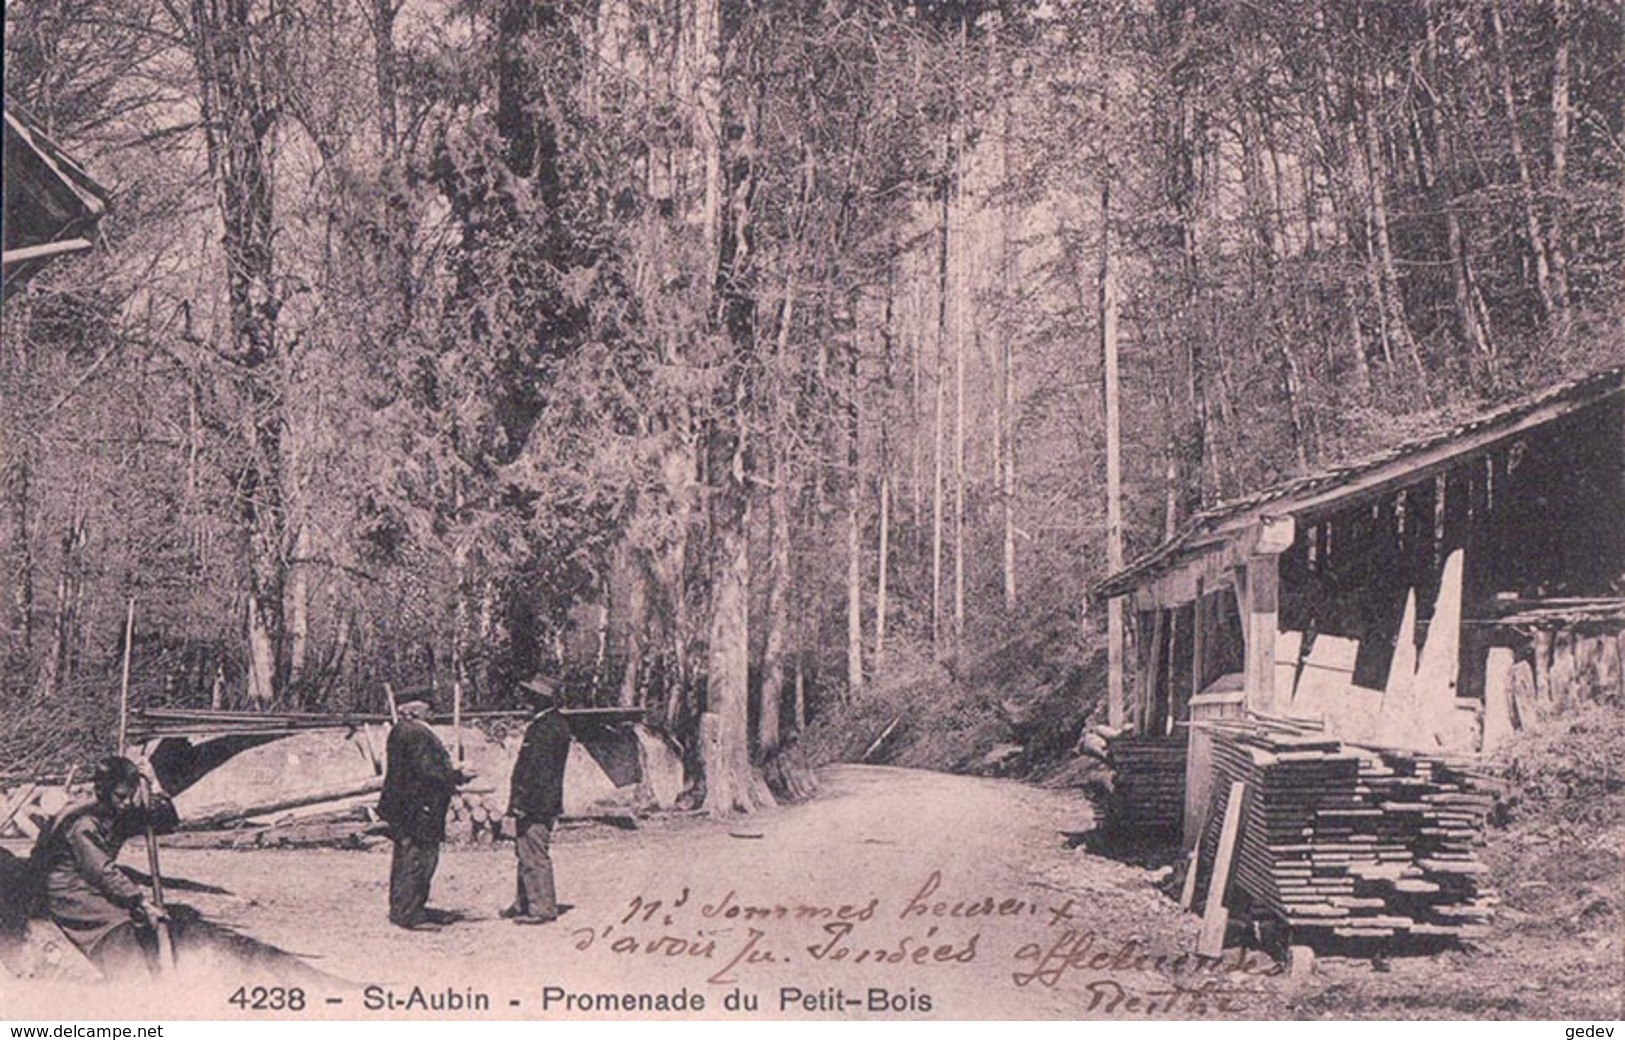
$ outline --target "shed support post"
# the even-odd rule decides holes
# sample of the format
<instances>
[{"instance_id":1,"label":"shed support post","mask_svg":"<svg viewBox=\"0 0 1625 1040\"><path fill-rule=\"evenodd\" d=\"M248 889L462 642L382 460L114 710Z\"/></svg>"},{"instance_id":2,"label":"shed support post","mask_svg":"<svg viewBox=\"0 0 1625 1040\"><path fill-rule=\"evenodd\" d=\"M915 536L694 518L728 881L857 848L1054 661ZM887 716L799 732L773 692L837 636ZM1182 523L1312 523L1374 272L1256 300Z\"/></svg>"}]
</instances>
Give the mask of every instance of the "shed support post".
<instances>
[{"instance_id":1,"label":"shed support post","mask_svg":"<svg viewBox=\"0 0 1625 1040\"><path fill-rule=\"evenodd\" d=\"M1202 693L1204 686L1206 647L1205 629L1206 619L1204 606L1205 590L1205 582L1199 577L1196 588L1196 596L1193 603L1192 681L1189 695L1194 699Z\"/></svg>"},{"instance_id":2,"label":"shed support post","mask_svg":"<svg viewBox=\"0 0 1625 1040\"><path fill-rule=\"evenodd\" d=\"M1108 605L1108 725L1115 731L1124 725L1124 672L1125 653L1124 596L1113 596Z\"/></svg>"},{"instance_id":3,"label":"shed support post","mask_svg":"<svg viewBox=\"0 0 1625 1040\"><path fill-rule=\"evenodd\" d=\"M1275 645L1278 632L1279 555L1292 545L1296 535L1296 526L1291 516L1275 517L1261 517L1252 549L1245 566L1245 608L1243 618L1246 649L1246 702L1248 709L1268 713L1275 711Z\"/></svg>"},{"instance_id":4,"label":"shed support post","mask_svg":"<svg viewBox=\"0 0 1625 1040\"><path fill-rule=\"evenodd\" d=\"M1275 646L1278 629L1278 588L1279 582L1278 555L1256 555L1247 562L1246 661L1245 679L1248 709L1270 713L1275 711L1274 694Z\"/></svg>"}]
</instances>

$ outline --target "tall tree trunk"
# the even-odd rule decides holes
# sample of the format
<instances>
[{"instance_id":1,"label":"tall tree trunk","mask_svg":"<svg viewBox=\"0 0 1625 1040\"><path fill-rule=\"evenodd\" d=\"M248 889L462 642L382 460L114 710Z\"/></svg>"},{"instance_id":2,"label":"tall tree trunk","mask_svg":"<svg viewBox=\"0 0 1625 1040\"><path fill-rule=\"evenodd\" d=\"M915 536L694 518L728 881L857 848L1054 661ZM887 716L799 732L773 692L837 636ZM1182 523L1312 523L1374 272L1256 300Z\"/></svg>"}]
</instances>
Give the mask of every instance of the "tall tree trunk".
<instances>
[{"instance_id":1,"label":"tall tree trunk","mask_svg":"<svg viewBox=\"0 0 1625 1040\"><path fill-rule=\"evenodd\" d=\"M1355 204L1354 174L1355 136L1352 126L1339 129L1346 121L1336 117L1332 109L1334 64L1332 60L1325 0L1315 6L1316 65L1312 87L1315 121L1326 184L1341 233L1342 248L1350 267L1362 270L1370 299L1377 300L1380 282L1375 269L1375 257L1364 234L1364 208ZM1349 328L1348 341L1355 399L1362 402L1369 397L1371 385L1369 359L1362 319L1362 309L1358 281L1344 278L1344 302ZM1386 355L1386 339L1382 344Z\"/></svg>"},{"instance_id":2,"label":"tall tree trunk","mask_svg":"<svg viewBox=\"0 0 1625 1040\"><path fill-rule=\"evenodd\" d=\"M1416 371L1418 386L1425 401L1431 403L1426 370L1417 344L1411 332L1390 234L1390 220L1386 183L1388 174L1383 156L1383 134L1376 115L1383 104L1382 71L1372 66L1372 57L1366 55L1361 57L1362 73L1362 91L1358 100L1365 162L1368 178L1370 216L1376 248L1381 294L1378 302L1383 309L1389 334L1409 358ZM1357 27L1362 36L1366 30L1365 13L1361 8L1357 16Z\"/></svg>"},{"instance_id":3,"label":"tall tree trunk","mask_svg":"<svg viewBox=\"0 0 1625 1040\"><path fill-rule=\"evenodd\" d=\"M1551 92L1552 127L1551 132L1551 190L1550 239L1552 290L1556 307L1556 331L1560 341L1566 341L1570 332L1571 319L1567 266L1567 252L1564 242L1567 226L1567 193L1568 143L1571 129L1570 66L1571 38L1569 0L1552 0L1554 51Z\"/></svg>"},{"instance_id":4,"label":"tall tree trunk","mask_svg":"<svg viewBox=\"0 0 1625 1040\"><path fill-rule=\"evenodd\" d=\"M33 661L35 594L35 562L32 550L31 530L33 521L31 513L32 493L30 447L22 444L12 445L15 457L10 473L10 497L13 515L12 520L17 557L16 570L17 578L12 597L13 617L11 626L14 652L13 666L25 675L32 673Z\"/></svg>"},{"instance_id":5,"label":"tall tree trunk","mask_svg":"<svg viewBox=\"0 0 1625 1040\"><path fill-rule=\"evenodd\" d=\"M605 566L597 577L599 609L595 633L595 647L593 677L593 691L595 704L600 691L604 686L609 664L610 631L613 614L613 571Z\"/></svg>"},{"instance_id":6,"label":"tall tree trunk","mask_svg":"<svg viewBox=\"0 0 1625 1040\"><path fill-rule=\"evenodd\" d=\"M1011 319L1015 283L1014 269L1017 263L1011 231L1017 220L1013 201L1007 197L1000 211L1000 253L999 272L1001 309L997 332L997 398L996 424L1000 433L995 461L997 469L1003 540L1004 606L1007 616L1017 609L1017 567L1015 513L1016 473L1015 419L1014 323ZM1007 187L1010 178L1009 164L1012 129L1012 103L1007 95L1002 114L1000 153L1000 188Z\"/></svg>"},{"instance_id":7,"label":"tall tree trunk","mask_svg":"<svg viewBox=\"0 0 1625 1040\"><path fill-rule=\"evenodd\" d=\"M848 472L846 514L847 540L847 688L849 696L863 686L862 578L861 503L863 487L861 476L859 447L860 433L859 373L858 342L852 326L854 315L847 311L845 334L846 399L845 410L846 467Z\"/></svg>"},{"instance_id":8,"label":"tall tree trunk","mask_svg":"<svg viewBox=\"0 0 1625 1040\"><path fill-rule=\"evenodd\" d=\"M250 15L250 4L239 0L191 0L192 57L198 74L209 169L223 223L231 350L243 396L248 444L242 470L235 481L243 546L250 565L246 623L249 651L249 699L263 705L277 697L279 657L282 640L286 521L284 516L281 395L275 382L279 369L276 324L279 302L273 275L273 186L271 143L278 116L271 96L276 58Z\"/></svg>"},{"instance_id":9,"label":"tall tree trunk","mask_svg":"<svg viewBox=\"0 0 1625 1040\"><path fill-rule=\"evenodd\" d=\"M625 660L616 704L622 707L636 707L642 705L642 692L640 687L644 674L645 637L649 623L649 580L637 550L628 548L624 552L624 571L629 584L626 630L623 652Z\"/></svg>"},{"instance_id":10,"label":"tall tree trunk","mask_svg":"<svg viewBox=\"0 0 1625 1040\"><path fill-rule=\"evenodd\" d=\"M1112 241L1111 175L1108 170L1100 195L1101 235L1098 304L1098 322L1104 381L1103 391L1106 432L1106 542L1108 574L1116 574L1124 568L1122 504L1120 378L1118 347L1118 311L1114 249ZM1108 725L1116 729L1124 725L1124 691L1125 637L1123 597L1115 596L1108 601Z\"/></svg>"},{"instance_id":11,"label":"tall tree trunk","mask_svg":"<svg viewBox=\"0 0 1625 1040\"><path fill-rule=\"evenodd\" d=\"M888 590L890 561L892 474L892 425L895 409L895 314L894 310L896 249L894 245L888 266L884 307L880 329L882 346L883 396L879 436L878 534L873 666L877 672L882 668L885 658L888 612Z\"/></svg>"},{"instance_id":12,"label":"tall tree trunk","mask_svg":"<svg viewBox=\"0 0 1625 1040\"><path fill-rule=\"evenodd\" d=\"M954 527L953 647L956 654L962 652L965 634L966 500L966 333L969 285L968 257L963 238L958 236L954 252L959 268L959 284L956 290L954 330L954 353L955 408L954 425ZM960 220L963 228L962 198Z\"/></svg>"},{"instance_id":13,"label":"tall tree trunk","mask_svg":"<svg viewBox=\"0 0 1625 1040\"><path fill-rule=\"evenodd\" d=\"M956 655L963 653L965 629L966 507L965 425L966 421L966 362L968 327L974 318L971 314L972 271L965 212L964 185L966 174L964 158L966 130L960 126L959 99L956 92L954 99L954 122L950 140L950 161L949 172L952 194L954 227L950 260L954 274L953 336L955 359L954 480L954 582L953 649ZM964 57L968 39L968 18L961 14L959 47L961 68L966 66Z\"/></svg>"},{"instance_id":14,"label":"tall tree trunk","mask_svg":"<svg viewBox=\"0 0 1625 1040\"><path fill-rule=\"evenodd\" d=\"M306 679L309 656L311 621L309 563L313 555L313 538L309 523L300 522L294 540L294 558L288 566L287 620L289 649L288 676L290 684L300 684Z\"/></svg>"},{"instance_id":15,"label":"tall tree trunk","mask_svg":"<svg viewBox=\"0 0 1625 1040\"><path fill-rule=\"evenodd\" d=\"M889 586L891 518L892 480L890 472L882 469L879 493L878 542L878 565L875 614L875 636L874 667L878 671L884 666L886 648Z\"/></svg>"},{"instance_id":16,"label":"tall tree trunk","mask_svg":"<svg viewBox=\"0 0 1625 1040\"><path fill-rule=\"evenodd\" d=\"M41 699L48 701L56 700L72 677L76 641L78 637L82 557L87 542L88 520L75 505L74 515L61 536L55 610L52 622L50 652L46 659L41 684Z\"/></svg>"},{"instance_id":17,"label":"tall tree trunk","mask_svg":"<svg viewBox=\"0 0 1625 1040\"><path fill-rule=\"evenodd\" d=\"M758 747L764 757L777 750L781 743L781 723L786 682L786 634L790 622L788 605L792 574L789 473L783 457L785 449L781 433L775 431L771 438L773 486L769 494L770 524L770 580L758 724Z\"/></svg>"},{"instance_id":18,"label":"tall tree trunk","mask_svg":"<svg viewBox=\"0 0 1625 1040\"><path fill-rule=\"evenodd\" d=\"M1279 262L1283 249L1273 195L1274 188L1265 185L1261 149L1274 152L1261 116L1256 120L1243 118L1242 149L1243 183L1248 213L1253 224L1262 266L1261 280L1271 332L1267 338L1274 342L1281 360L1282 384L1288 408L1294 450L1299 473L1308 470L1313 452L1303 406L1304 389L1290 328L1286 327L1279 298Z\"/></svg>"},{"instance_id":19,"label":"tall tree trunk","mask_svg":"<svg viewBox=\"0 0 1625 1040\"><path fill-rule=\"evenodd\" d=\"M910 520L916 536L914 541L917 553L921 543L919 535L924 529L924 463L925 443L923 432L927 422L923 394L923 358L925 339L925 298L921 283L924 279L909 279L913 285L913 305L910 311L910 419L911 505Z\"/></svg>"},{"instance_id":20,"label":"tall tree trunk","mask_svg":"<svg viewBox=\"0 0 1625 1040\"><path fill-rule=\"evenodd\" d=\"M491 698L494 691L494 650L498 644L498 626L495 612L497 592L497 583L489 572L491 568L483 568L487 571L480 586L477 627L478 648L477 667L474 671L474 680L470 683L468 706L472 709L484 703L492 703Z\"/></svg>"},{"instance_id":21,"label":"tall tree trunk","mask_svg":"<svg viewBox=\"0 0 1625 1040\"><path fill-rule=\"evenodd\" d=\"M1457 210L1458 188L1449 120L1440 118L1437 109L1440 102L1432 84L1439 73L1439 33L1433 4L1425 5L1427 32L1425 76L1412 103L1412 128L1415 141L1420 185L1424 192L1432 197L1446 224L1446 239L1458 332L1478 364L1482 364L1493 383L1495 376L1495 356L1488 329L1480 321L1474 298L1477 294L1466 236Z\"/></svg>"},{"instance_id":22,"label":"tall tree trunk","mask_svg":"<svg viewBox=\"0 0 1625 1040\"><path fill-rule=\"evenodd\" d=\"M736 456L724 469L712 491L719 497L713 540L711 610L708 637L706 708L701 721L701 748L706 788L704 807L713 816L725 816L737 811L750 811L773 801L750 758L748 719L748 606L750 573L747 536L749 505L744 485L733 474L744 462Z\"/></svg>"},{"instance_id":23,"label":"tall tree trunk","mask_svg":"<svg viewBox=\"0 0 1625 1040\"><path fill-rule=\"evenodd\" d=\"M725 373L707 427L704 460L710 535L710 590L705 711L701 719L701 756L706 788L704 808L716 817L771 804L772 796L750 759L749 704L749 611L750 599L748 454L747 443L752 406L750 363L753 332L748 325L753 303L743 295L744 272L749 262L749 183L738 183L727 213L723 176L723 49L720 0L700 0L688 26L690 45L691 126L703 179L699 225L705 242L706 338L726 352L717 359ZM738 146L741 158L754 152L753 127L747 123Z\"/></svg>"},{"instance_id":24,"label":"tall tree trunk","mask_svg":"<svg viewBox=\"0 0 1625 1040\"><path fill-rule=\"evenodd\" d=\"M369 18L374 40L375 84L378 103L378 115L381 150L385 156L394 156L398 141L398 82L397 53L394 38L395 23L404 0L371 0Z\"/></svg>"},{"instance_id":25,"label":"tall tree trunk","mask_svg":"<svg viewBox=\"0 0 1625 1040\"><path fill-rule=\"evenodd\" d=\"M933 428L934 446L932 542L932 644L937 654L942 652L942 576L944 528L945 426L946 384L942 378L948 336L949 280L949 236L951 175L945 170L940 188L940 215L937 278L936 362L934 380L935 407ZM947 155L953 154L950 144Z\"/></svg>"},{"instance_id":26,"label":"tall tree trunk","mask_svg":"<svg viewBox=\"0 0 1625 1040\"><path fill-rule=\"evenodd\" d=\"M1508 50L1503 10L1504 0L1491 0L1488 6L1490 22L1495 42L1497 70L1502 102L1507 117L1508 139L1518 176L1518 191L1524 226L1534 267L1536 284L1544 318L1555 324L1558 318L1559 309L1551 271L1551 262L1546 237L1541 230L1533 176L1521 126L1515 94L1511 60Z\"/></svg>"},{"instance_id":27,"label":"tall tree trunk","mask_svg":"<svg viewBox=\"0 0 1625 1040\"><path fill-rule=\"evenodd\" d=\"M767 445L771 461L772 482L769 497L769 586L758 720L758 749L765 759L780 747L784 696L787 685L785 664L791 590L794 577L792 569L790 468L786 458L788 447L786 429L791 417L785 393L772 393L768 409L770 417ZM787 380L790 361L790 340L795 312L795 286L787 258L783 293L784 297L779 316L773 373L775 380Z\"/></svg>"}]
</instances>

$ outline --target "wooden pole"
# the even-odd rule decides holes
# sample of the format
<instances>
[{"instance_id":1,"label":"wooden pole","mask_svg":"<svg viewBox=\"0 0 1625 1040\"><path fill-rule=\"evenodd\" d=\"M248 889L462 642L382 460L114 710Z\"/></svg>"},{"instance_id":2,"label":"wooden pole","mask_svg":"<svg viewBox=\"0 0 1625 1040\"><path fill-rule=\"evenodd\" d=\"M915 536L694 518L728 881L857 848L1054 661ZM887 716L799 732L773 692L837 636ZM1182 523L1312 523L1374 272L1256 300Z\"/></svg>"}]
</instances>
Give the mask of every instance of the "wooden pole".
<instances>
[{"instance_id":1,"label":"wooden pole","mask_svg":"<svg viewBox=\"0 0 1625 1040\"><path fill-rule=\"evenodd\" d=\"M1121 427L1116 286L1109 229L1110 209L1110 183L1109 179L1101 193L1102 237L1099 288L1100 335L1104 369L1104 403L1106 434L1106 519L1107 569L1110 574L1117 574L1124 566L1122 519ZM1123 726L1125 713L1124 676L1125 650L1124 598L1115 595L1108 603L1108 724L1115 729Z\"/></svg>"},{"instance_id":2,"label":"wooden pole","mask_svg":"<svg viewBox=\"0 0 1625 1040\"><path fill-rule=\"evenodd\" d=\"M454 744L456 751L456 757L459 764L465 760L461 726L462 716L462 695L463 685L461 679L456 678L453 685L453 716Z\"/></svg>"},{"instance_id":3,"label":"wooden pole","mask_svg":"<svg viewBox=\"0 0 1625 1040\"><path fill-rule=\"evenodd\" d=\"M176 953L168 921L165 917L165 903L160 866L160 858L156 832L151 819L151 794L149 782L143 777L141 781L142 805L147 814L145 832L153 906L157 915L152 923L159 943L159 972L171 972L176 966Z\"/></svg>"},{"instance_id":4,"label":"wooden pole","mask_svg":"<svg viewBox=\"0 0 1625 1040\"><path fill-rule=\"evenodd\" d=\"M1193 632L1190 697L1192 701L1204 691L1205 661L1207 651L1205 630L1207 622L1204 601L1206 593L1204 580L1198 577L1193 608L1192 628ZM1193 716L1187 713L1187 719Z\"/></svg>"},{"instance_id":5,"label":"wooden pole","mask_svg":"<svg viewBox=\"0 0 1625 1040\"><path fill-rule=\"evenodd\" d=\"M398 710L396 697L391 683L385 682L384 687L386 694L391 722L393 724L398 722Z\"/></svg>"},{"instance_id":6,"label":"wooden pole","mask_svg":"<svg viewBox=\"0 0 1625 1040\"><path fill-rule=\"evenodd\" d=\"M39 785L35 782L28 785L24 790L22 794L7 810L4 816L0 818L0 832L4 830L18 813L32 798Z\"/></svg>"},{"instance_id":7,"label":"wooden pole","mask_svg":"<svg viewBox=\"0 0 1625 1040\"><path fill-rule=\"evenodd\" d=\"M132 650L133 646L133 629L135 606L135 598L131 597L128 603L121 678L119 723L115 753L123 755L127 746L129 703L129 690Z\"/></svg>"}]
</instances>

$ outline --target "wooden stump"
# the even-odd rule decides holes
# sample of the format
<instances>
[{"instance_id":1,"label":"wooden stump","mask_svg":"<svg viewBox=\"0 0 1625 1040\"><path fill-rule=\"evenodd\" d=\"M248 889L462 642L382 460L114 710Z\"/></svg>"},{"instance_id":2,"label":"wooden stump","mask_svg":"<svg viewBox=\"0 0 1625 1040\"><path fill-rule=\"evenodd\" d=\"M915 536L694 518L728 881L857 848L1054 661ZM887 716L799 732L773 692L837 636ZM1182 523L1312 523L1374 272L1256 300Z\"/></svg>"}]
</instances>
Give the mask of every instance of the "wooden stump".
<instances>
[{"instance_id":1,"label":"wooden stump","mask_svg":"<svg viewBox=\"0 0 1625 1040\"><path fill-rule=\"evenodd\" d=\"M1610 635L1604 635L1597 640L1596 671L1598 688L1597 699L1603 703L1617 704L1625 694L1625 662L1622 662L1619 640Z\"/></svg>"},{"instance_id":2,"label":"wooden stump","mask_svg":"<svg viewBox=\"0 0 1625 1040\"><path fill-rule=\"evenodd\" d=\"M1552 651L1550 673L1551 698L1554 707L1561 710L1571 707L1577 699L1576 679L1577 673L1573 634L1566 631L1558 631L1552 641Z\"/></svg>"},{"instance_id":3,"label":"wooden stump","mask_svg":"<svg viewBox=\"0 0 1625 1040\"><path fill-rule=\"evenodd\" d=\"M1541 717L1536 693L1533 667L1529 661L1517 661L1513 666L1508 677L1507 689L1515 728L1527 730L1537 726Z\"/></svg>"},{"instance_id":4,"label":"wooden stump","mask_svg":"<svg viewBox=\"0 0 1625 1040\"><path fill-rule=\"evenodd\" d=\"M1489 650L1486 664L1485 685L1485 701L1481 745L1482 752L1491 754L1510 739L1514 728L1511 692L1515 660L1510 648L1496 647Z\"/></svg>"},{"instance_id":5,"label":"wooden stump","mask_svg":"<svg viewBox=\"0 0 1625 1040\"><path fill-rule=\"evenodd\" d=\"M1300 945L1293 945L1288 948L1287 964L1289 977L1295 980L1305 980L1315 972L1315 955L1312 947Z\"/></svg>"},{"instance_id":6,"label":"wooden stump","mask_svg":"<svg viewBox=\"0 0 1625 1040\"><path fill-rule=\"evenodd\" d=\"M1554 707L1551 676L1552 654L1552 634L1549 630L1539 629L1533 634L1533 673L1537 714L1544 716Z\"/></svg>"}]
</instances>

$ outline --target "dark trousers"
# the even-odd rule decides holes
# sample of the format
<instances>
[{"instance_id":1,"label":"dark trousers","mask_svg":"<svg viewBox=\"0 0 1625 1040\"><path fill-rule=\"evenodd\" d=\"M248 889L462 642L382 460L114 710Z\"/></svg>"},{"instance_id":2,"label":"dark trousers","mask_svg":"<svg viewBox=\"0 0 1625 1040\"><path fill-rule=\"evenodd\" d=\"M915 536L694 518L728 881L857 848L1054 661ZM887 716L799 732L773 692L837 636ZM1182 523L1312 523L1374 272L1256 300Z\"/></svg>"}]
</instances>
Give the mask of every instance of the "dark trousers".
<instances>
[{"instance_id":1,"label":"dark trousers","mask_svg":"<svg viewBox=\"0 0 1625 1040\"><path fill-rule=\"evenodd\" d=\"M553 869L550 854L551 821L530 821L520 823L516 846L518 867L515 908L520 914L550 918L558 916L558 909Z\"/></svg>"},{"instance_id":2,"label":"dark trousers","mask_svg":"<svg viewBox=\"0 0 1625 1040\"><path fill-rule=\"evenodd\" d=\"M408 926L422 922L431 884L438 863L440 846L438 841L425 841L396 834L391 864L389 904L389 920L396 925Z\"/></svg>"}]
</instances>

